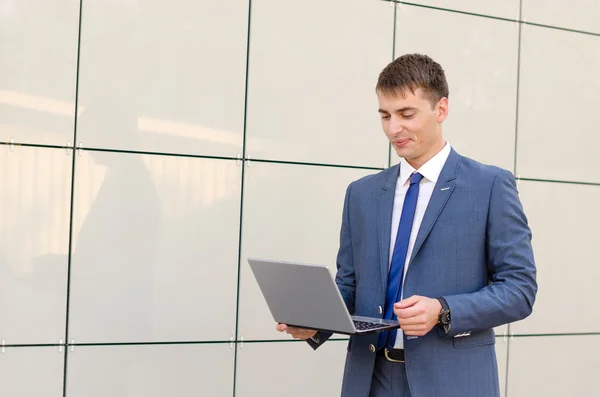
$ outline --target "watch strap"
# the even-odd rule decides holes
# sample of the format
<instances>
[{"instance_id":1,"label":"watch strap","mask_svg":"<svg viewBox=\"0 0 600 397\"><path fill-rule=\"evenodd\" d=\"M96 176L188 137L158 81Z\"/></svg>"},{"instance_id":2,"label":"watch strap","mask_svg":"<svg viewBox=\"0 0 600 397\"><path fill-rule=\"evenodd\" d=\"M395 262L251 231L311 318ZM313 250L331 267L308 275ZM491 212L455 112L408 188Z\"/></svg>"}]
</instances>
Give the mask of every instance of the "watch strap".
<instances>
[{"instance_id":1,"label":"watch strap","mask_svg":"<svg viewBox=\"0 0 600 397\"><path fill-rule=\"evenodd\" d=\"M446 311L449 310L449 307L446 300L442 297L437 297L439 298L436 298L440 303L442 307L442 310Z\"/></svg>"}]
</instances>

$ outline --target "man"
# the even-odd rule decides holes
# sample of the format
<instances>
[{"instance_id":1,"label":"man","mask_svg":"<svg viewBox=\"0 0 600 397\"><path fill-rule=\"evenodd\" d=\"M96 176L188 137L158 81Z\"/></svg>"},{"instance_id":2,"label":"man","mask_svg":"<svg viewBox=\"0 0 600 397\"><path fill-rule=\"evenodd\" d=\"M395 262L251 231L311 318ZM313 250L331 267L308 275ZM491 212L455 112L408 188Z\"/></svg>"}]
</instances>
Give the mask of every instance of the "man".
<instances>
[{"instance_id":1,"label":"man","mask_svg":"<svg viewBox=\"0 0 600 397\"><path fill-rule=\"evenodd\" d=\"M346 192L338 256L336 282L350 312L362 316L397 318L402 330L350 338L342 388L342 397L476 397L499 396L498 370L494 346L495 340L494 327L523 319L531 313L537 291L536 272L531 244L531 233L520 202L512 174L506 170L482 164L458 154L442 136L442 125L448 114L448 87L443 69L428 56L409 54L396 59L381 72L376 89L384 132L401 160L401 164L351 183ZM315 350L332 335L278 324L276 329L307 341Z\"/></svg>"}]
</instances>

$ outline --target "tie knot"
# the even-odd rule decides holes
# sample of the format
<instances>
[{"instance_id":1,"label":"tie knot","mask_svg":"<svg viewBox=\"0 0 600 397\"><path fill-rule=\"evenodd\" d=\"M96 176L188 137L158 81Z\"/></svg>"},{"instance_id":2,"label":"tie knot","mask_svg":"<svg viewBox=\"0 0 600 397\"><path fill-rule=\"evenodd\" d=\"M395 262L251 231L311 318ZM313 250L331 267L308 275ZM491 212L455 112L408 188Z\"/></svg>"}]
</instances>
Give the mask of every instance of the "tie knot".
<instances>
[{"instance_id":1,"label":"tie knot","mask_svg":"<svg viewBox=\"0 0 600 397\"><path fill-rule=\"evenodd\" d=\"M412 174L410 178L410 185L417 184L423 179L423 177L420 173L416 172Z\"/></svg>"}]
</instances>

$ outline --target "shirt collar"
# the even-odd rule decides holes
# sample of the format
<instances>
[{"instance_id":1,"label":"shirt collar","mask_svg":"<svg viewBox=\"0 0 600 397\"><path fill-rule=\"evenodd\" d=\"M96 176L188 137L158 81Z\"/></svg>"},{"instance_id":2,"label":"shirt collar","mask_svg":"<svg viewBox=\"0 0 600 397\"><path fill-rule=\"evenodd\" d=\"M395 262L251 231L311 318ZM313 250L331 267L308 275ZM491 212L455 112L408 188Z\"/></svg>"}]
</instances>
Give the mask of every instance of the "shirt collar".
<instances>
[{"instance_id":1,"label":"shirt collar","mask_svg":"<svg viewBox=\"0 0 600 397\"><path fill-rule=\"evenodd\" d=\"M406 183L412 174L417 171L425 178L435 184L437 181L451 150L450 144L447 141L444 148L422 166L419 170L415 170L404 158L401 158L400 163L400 173L398 179L398 183L401 187Z\"/></svg>"}]
</instances>

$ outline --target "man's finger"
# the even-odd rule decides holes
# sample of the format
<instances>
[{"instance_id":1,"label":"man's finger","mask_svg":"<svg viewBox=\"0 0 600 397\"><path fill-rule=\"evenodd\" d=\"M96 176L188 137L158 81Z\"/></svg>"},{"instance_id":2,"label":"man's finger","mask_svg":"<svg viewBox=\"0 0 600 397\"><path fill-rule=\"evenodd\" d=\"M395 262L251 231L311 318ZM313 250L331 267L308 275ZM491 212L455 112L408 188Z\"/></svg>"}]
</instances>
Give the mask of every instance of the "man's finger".
<instances>
[{"instance_id":1,"label":"man's finger","mask_svg":"<svg viewBox=\"0 0 600 397\"><path fill-rule=\"evenodd\" d=\"M403 332L407 335L409 335L413 332L417 330L417 327L414 325L407 325L401 327Z\"/></svg>"},{"instance_id":2,"label":"man's finger","mask_svg":"<svg viewBox=\"0 0 600 397\"><path fill-rule=\"evenodd\" d=\"M424 313L424 308L420 306L422 305L418 305L414 305L406 308L400 309L402 308L395 308L394 312L399 318L403 318L405 319L413 317L420 315Z\"/></svg>"},{"instance_id":3,"label":"man's finger","mask_svg":"<svg viewBox=\"0 0 600 397\"><path fill-rule=\"evenodd\" d=\"M414 325L419 326L426 325L427 321L426 317L422 315L412 316L414 317L404 318L398 318L399 324L402 326L407 326Z\"/></svg>"},{"instance_id":4,"label":"man's finger","mask_svg":"<svg viewBox=\"0 0 600 397\"><path fill-rule=\"evenodd\" d=\"M414 318L404 319L399 319L399 323L402 329L403 329L406 327L415 326L419 325L419 321L413 317Z\"/></svg>"},{"instance_id":5,"label":"man's finger","mask_svg":"<svg viewBox=\"0 0 600 397\"><path fill-rule=\"evenodd\" d=\"M286 326L285 332L293 337L297 339L307 339L309 336L313 331L306 329L303 328L289 327Z\"/></svg>"},{"instance_id":6,"label":"man's finger","mask_svg":"<svg viewBox=\"0 0 600 397\"><path fill-rule=\"evenodd\" d=\"M286 324L277 324L276 328L279 332L283 332L284 331L288 328Z\"/></svg>"},{"instance_id":7,"label":"man's finger","mask_svg":"<svg viewBox=\"0 0 600 397\"><path fill-rule=\"evenodd\" d=\"M415 330L408 330L403 332L408 336L422 336L426 334L425 330L417 329L413 329Z\"/></svg>"},{"instance_id":8,"label":"man's finger","mask_svg":"<svg viewBox=\"0 0 600 397\"><path fill-rule=\"evenodd\" d=\"M295 339L299 339L303 340L308 338L309 337L305 334L307 333L295 333L291 336Z\"/></svg>"},{"instance_id":9,"label":"man's finger","mask_svg":"<svg viewBox=\"0 0 600 397\"><path fill-rule=\"evenodd\" d=\"M401 323L401 328L405 333L408 332L422 331L426 330L426 325L420 322L418 323L404 324L403 326Z\"/></svg>"}]
</instances>

